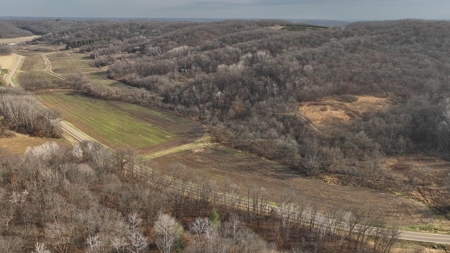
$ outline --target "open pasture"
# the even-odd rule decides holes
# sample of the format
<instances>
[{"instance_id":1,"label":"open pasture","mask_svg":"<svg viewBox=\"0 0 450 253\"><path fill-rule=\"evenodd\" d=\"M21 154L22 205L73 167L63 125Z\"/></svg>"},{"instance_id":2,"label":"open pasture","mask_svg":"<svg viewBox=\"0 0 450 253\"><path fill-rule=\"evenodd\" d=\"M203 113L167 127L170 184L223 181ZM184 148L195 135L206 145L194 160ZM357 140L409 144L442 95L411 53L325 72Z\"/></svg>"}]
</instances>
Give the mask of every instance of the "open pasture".
<instances>
[{"instance_id":1,"label":"open pasture","mask_svg":"<svg viewBox=\"0 0 450 253\"><path fill-rule=\"evenodd\" d=\"M103 68L103 69L95 67L94 62L87 54L76 53L69 51L61 51L63 52L52 53L47 55L48 58L52 65L53 72L63 75L83 73L87 77L93 82L98 83L109 86L115 86L126 87L126 86L117 81L106 78L106 70L108 69Z\"/></svg>"},{"instance_id":2,"label":"open pasture","mask_svg":"<svg viewBox=\"0 0 450 253\"><path fill-rule=\"evenodd\" d=\"M48 108L56 108L62 111L63 118L87 134L101 143L111 147L129 147L136 148L140 154L155 151L158 147L165 148L169 148L173 145L178 145L191 142L202 135L202 131L199 124L173 115L160 112L137 105L115 101L107 101L84 96L78 93L62 92L41 93L38 97L41 102Z\"/></svg>"},{"instance_id":3,"label":"open pasture","mask_svg":"<svg viewBox=\"0 0 450 253\"><path fill-rule=\"evenodd\" d=\"M303 177L298 173L276 164L251 155L220 146L210 148L190 150L157 158L150 160L160 165L155 168L164 173L170 175L170 165L177 162L185 165L191 169L194 175L202 175L214 180L220 189L224 188L225 181L236 184L240 187L240 195L246 196L248 187L252 189L263 187L270 194L269 201L278 201L283 191L296 192L297 196L304 199L304 204L332 210L355 210L366 207L373 207L386 222L404 227L415 225L429 225L437 227L449 227L450 223L440 215L426 206L416 201L399 196L374 190L327 184Z\"/></svg>"},{"instance_id":4,"label":"open pasture","mask_svg":"<svg viewBox=\"0 0 450 253\"><path fill-rule=\"evenodd\" d=\"M63 51L61 52L51 53L46 56L50 61L52 65L54 72L60 74L71 74L83 72L99 71L91 62L87 55L83 54L74 53L69 51Z\"/></svg>"},{"instance_id":5,"label":"open pasture","mask_svg":"<svg viewBox=\"0 0 450 253\"><path fill-rule=\"evenodd\" d=\"M31 90L35 89L48 88L54 88L59 86L60 80L44 71L46 67L44 61L42 57L42 53L30 52L23 53L26 51L19 53L25 56L25 58L18 72L17 77L18 82L23 88Z\"/></svg>"},{"instance_id":6,"label":"open pasture","mask_svg":"<svg viewBox=\"0 0 450 253\"><path fill-rule=\"evenodd\" d=\"M38 38L42 36L32 35L34 36L29 36L13 38L1 38L0 41L0 45L5 44L15 43L19 43L31 41L36 38Z\"/></svg>"},{"instance_id":7,"label":"open pasture","mask_svg":"<svg viewBox=\"0 0 450 253\"><path fill-rule=\"evenodd\" d=\"M0 56L0 65L2 69L6 69L7 70L11 69L15 62L17 58L17 56L16 54L13 54L9 55L4 55Z\"/></svg>"},{"instance_id":8,"label":"open pasture","mask_svg":"<svg viewBox=\"0 0 450 253\"><path fill-rule=\"evenodd\" d=\"M31 137L23 134L17 133L15 133L15 137L7 138L0 138L0 149L3 149L12 154L23 154L29 146L30 147L38 146L50 141L55 142L62 145L69 145L69 143L63 139L55 139L47 138Z\"/></svg>"}]
</instances>

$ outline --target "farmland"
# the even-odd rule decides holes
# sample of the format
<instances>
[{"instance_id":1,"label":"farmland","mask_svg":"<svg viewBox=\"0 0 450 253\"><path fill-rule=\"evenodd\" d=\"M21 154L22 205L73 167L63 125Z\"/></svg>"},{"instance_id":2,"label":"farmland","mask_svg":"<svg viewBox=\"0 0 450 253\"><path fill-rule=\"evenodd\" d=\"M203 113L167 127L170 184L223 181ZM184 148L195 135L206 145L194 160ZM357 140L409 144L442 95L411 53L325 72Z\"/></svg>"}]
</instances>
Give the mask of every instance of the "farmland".
<instances>
[{"instance_id":1,"label":"farmland","mask_svg":"<svg viewBox=\"0 0 450 253\"><path fill-rule=\"evenodd\" d=\"M2 68L3 69L10 69L13 65L17 57L17 55L16 54L12 54L10 55L4 55L0 56L0 65Z\"/></svg>"},{"instance_id":2,"label":"farmland","mask_svg":"<svg viewBox=\"0 0 450 253\"><path fill-rule=\"evenodd\" d=\"M76 93L59 92L40 94L38 97L43 104L49 108L57 108L62 111L63 118L84 132L98 141L110 147L114 147L123 146L136 148L141 153L150 151L157 147L162 146L166 148L176 145L187 143L201 136L202 132L199 128L198 124L182 118L152 110L141 106L125 103L113 101L107 101L86 97Z\"/></svg>"},{"instance_id":3,"label":"farmland","mask_svg":"<svg viewBox=\"0 0 450 253\"><path fill-rule=\"evenodd\" d=\"M41 138L37 137L31 137L23 134L15 133L15 137L7 138L0 138L0 149L3 149L10 153L15 154L23 154L29 146L30 147L38 146L50 141L55 142L62 145L69 145L69 144L66 140L62 139Z\"/></svg>"},{"instance_id":4,"label":"farmland","mask_svg":"<svg viewBox=\"0 0 450 253\"><path fill-rule=\"evenodd\" d=\"M19 53L26 56L24 61L21 67L16 76L18 82L23 88L31 90L35 89L46 88L53 88L59 86L59 80L55 77L48 74L44 72L45 66L44 62L41 55L43 53L29 52L25 53L21 52Z\"/></svg>"},{"instance_id":5,"label":"farmland","mask_svg":"<svg viewBox=\"0 0 450 253\"><path fill-rule=\"evenodd\" d=\"M77 74L82 73L88 77L92 82L101 84L109 86L117 86L124 87L120 82L106 78L106 69L98 68L94 66L94 61L90 59L88 55L79 53L66 52L62 53L52 53L47 55L48 59L49 59L53 66L53 72L64 75L71 74Z\"/></svg>"},{"instance_id":6,"label":"farmland","mask_svg":"<svg viewBox=\"0 0 450 253\"><path fill-rule=\"evenodd\" d=\"M401 226L422 225L431 224L436 227L449 227L448 222L435 212L424 205L413 200L387 193L366 189L333 185L308 179L293 171L269 161L235 150L219 146L208 148L190 150L153 159L159 166L159 170L166 174L170 174L170 164L181 163L191 168L193 172L214 179L217 185L221 186L227 182L231 184L238 184L241 193L244 197L248 188L265 188L270 195L270 201L277 201L285 190L298 192L302 196L306 205L320 207L318 208L353 210L363 207L372 206L376 203L377 212L390 224L395 224Z\"/></svg>"},{"instance_id":7,"label":"farmland","mask_svg":"<svg viewBox=\"0 0 450 253\"><path fill-rule=\"evenodd\" d=\"M29 36L13 38L4 38L0 39L0 46L1 44L18 43L30 41L36 38L38 38L41 36L32 35L34 36Z\"/></svg>"}]
</instances>

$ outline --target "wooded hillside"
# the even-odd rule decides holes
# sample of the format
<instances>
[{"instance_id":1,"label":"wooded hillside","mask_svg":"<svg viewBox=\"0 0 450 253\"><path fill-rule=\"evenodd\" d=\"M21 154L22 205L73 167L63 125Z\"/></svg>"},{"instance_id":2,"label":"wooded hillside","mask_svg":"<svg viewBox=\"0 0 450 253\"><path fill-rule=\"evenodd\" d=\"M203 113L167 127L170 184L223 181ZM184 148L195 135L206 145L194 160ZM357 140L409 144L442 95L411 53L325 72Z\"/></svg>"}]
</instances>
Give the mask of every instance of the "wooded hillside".
<instances>
[{"instance_id":1,"label":"wooded hillside","mask_svg":"<svg viewBox=\"0 0 450 253\"><path fill-rule=\"evenodd\" d=\"M28 36L32 35L32 33L28 31L21 29L13 25L6 21L2 20L0 20L0 38L11 38L24 36Z\"/></svg>"},{"instance_id":2,"label":"wooded hillside","mask_svg":"<svg viewBox=\"0 0 450 253\"><path fill-rule=\"evenodd\" d=\"M105 38L80 48L80 52L89 53L97 66L109 66L108 76L131 86L143 88L142 96L129 96L130 92L92 84L82 78L72 78L69 84L94 96L157 105L199 120L209 125L215 138L222 143L263 156L310 175L318 175L326 172L342 176L340 183L408 192L418 186L417 172L412 171L395 178L383 162L386 156L417 153L436 154L448 159L450 144L450 134L447 97L450 66L448 55L450 48L450 22L440 21L405 20L382 22L364 22L326 29L297 29L283 30L278 28L294 23L267 20L262 21L228 21L205 23L118 22L98 25L90 29L52 35L42 39L56 43ZM357 100L361 94L387 98L393 102L382 110L359 115L349 114L352 120L336 124L315 126L299 112L299 104L306 102L319 102L323 98L334 97L348 103ZM448 174L436 175L437 180L419 178L419 185L436 184L447 187ZM443 203L434 205L445 213L448 207ZM386 185L380 186L373 181L382 180ZM156 94L159 99L148 94Z\"/></svg>"}]
</instances>

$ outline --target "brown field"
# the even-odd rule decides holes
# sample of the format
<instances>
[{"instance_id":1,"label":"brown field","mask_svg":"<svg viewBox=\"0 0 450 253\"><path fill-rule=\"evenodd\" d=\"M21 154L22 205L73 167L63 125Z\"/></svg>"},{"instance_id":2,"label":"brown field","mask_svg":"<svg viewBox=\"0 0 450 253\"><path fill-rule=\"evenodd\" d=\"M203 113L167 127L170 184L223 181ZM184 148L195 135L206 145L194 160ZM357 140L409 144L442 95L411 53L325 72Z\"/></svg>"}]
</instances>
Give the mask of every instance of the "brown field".
<instances>
[{"instance_id":1,"label":"brown field","mask_svg":"<svg viewBox=\"0 0 450 253\"><path fill-rule=\"evenodd\" d=\"M166 174L170 174L168 166L176 162L183 164L203 175L208 175L216 181L219 187L222 187L224 181L227 180L240 186L241 194L245 196L246 192L246 186L257 187L264 187L271 195L271 201L276 201L280 193L286 189L299 191L304 198L306 203L324 208L354 210L364 206L373 206L389 224L396 224L400 226L420 226L429 225L442 228L450 227L450 222L437 213L426 206L416 201L395 195L367 189L332 185L305 178L293 171L260 158L223 147L213 147L204 149L186 151L153 159L152 161L157 163L160 171Z\"/></svg>"},{"instance_id":2,"label":"brown field","mask_svg":"<svg viewBox=\"0 0 450 253\"><path fill-rule=\"evenodd\" d=\"M16 43L27 42L33 40L33 39L41 37L42 36L38 36L35 35L31 36L22 37L12 38L6 38L0 39L0 45L3 44Z\"/></svg>"},{"instance_id":3,"label":"brown field","mask_svg":"<svg viewBox=\"0 0 450 253\"><path fill-rule=\"evenodd\" d=\"M38 146L50 141L56 142L59 144L65 145L69 145L69 142L63 139L40 138L35 137L31 137L23 134L15 133L16 136L11 138L0 138L0 149L3 149L13 154L23 154L27 148L27 147L31 147Z\"/></svg>"},{"instance_id":4,"label":"brown field","mask_svg":"<svg viewBox=\"0 0 450 253\"><path fill-rule=\"evenodd\" d=\"M441 210L448 210L449 202L449 196L450 188L445 186L450 185L450 162L446 161L439 157L430 156L418 154L386 158L385 167L391 170L392 174L401 182L405 182L405 184L412 184L417 186L417 190L412 191L411 194L414 198L430 206L438 207ZM449 216L450 212L447 212L447 216Z\"/></svg>"},{"instance_id":5,"label":"brown field","mask_svg":"<svg viewBox=\"0 0 450 253\"><path fill-rule=\"evenodd\" d=\"M12 54L10 55L0 56L0 65L2 69L11 69L17 58L17 56L16 54Z\"/></svg>"},{"instance_id":6,"label":"brown field","mask_svg":"<svg viewBox=\"0 0 450 253\"><path fill-rule=\"evenodd\" d=\"M392 104L391 99L371 96L354 96L358 99L357 101L348 103L339 101L337 98L326 98L318 102L309 102L301 104L299 108L299 112L316 126L328 126L337 123L345 122L357 117L361 116L366 113L379 111L386 106Z\"/></svg>"}]
</instances>

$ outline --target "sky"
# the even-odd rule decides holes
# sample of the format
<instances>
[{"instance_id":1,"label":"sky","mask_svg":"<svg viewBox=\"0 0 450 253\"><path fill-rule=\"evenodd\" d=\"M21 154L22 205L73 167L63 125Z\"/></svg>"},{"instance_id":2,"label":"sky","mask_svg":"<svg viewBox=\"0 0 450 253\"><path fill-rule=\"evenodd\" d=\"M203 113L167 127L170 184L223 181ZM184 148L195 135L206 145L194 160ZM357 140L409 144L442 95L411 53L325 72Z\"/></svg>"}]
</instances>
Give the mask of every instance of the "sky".
<instances>
[{"instance_id":1,"label":"sky","mask_svg":"<svg viewBox=\"0 0 450 253\"><path fill-rule=\"evenodd\" d=\"M219 18L242 19L317 19L340 20L389 20L410 18L425 19L443 19L450 20L450 0L165 0L161 1L151 0L0 0L0 16L7 17L15 16L20 17L59 17L124 18Z\"/></svg>"}]
</instances>

